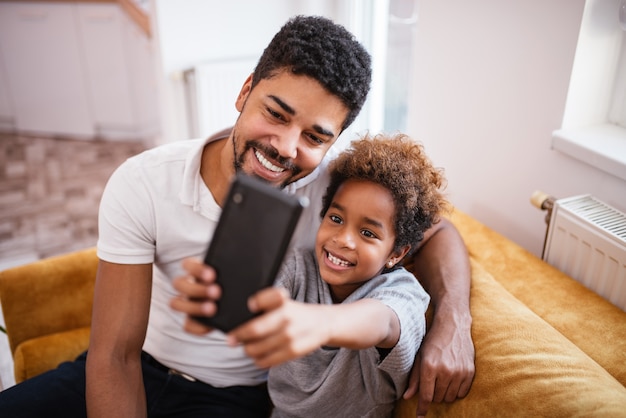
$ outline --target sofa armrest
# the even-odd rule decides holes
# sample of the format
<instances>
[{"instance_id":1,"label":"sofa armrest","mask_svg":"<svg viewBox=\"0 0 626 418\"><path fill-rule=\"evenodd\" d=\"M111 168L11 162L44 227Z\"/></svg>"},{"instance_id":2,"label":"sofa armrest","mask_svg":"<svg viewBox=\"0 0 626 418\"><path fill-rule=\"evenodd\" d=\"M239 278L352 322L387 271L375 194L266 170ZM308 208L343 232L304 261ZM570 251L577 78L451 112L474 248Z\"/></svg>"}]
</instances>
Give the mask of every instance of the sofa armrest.
<instances>
[{"instance_id":1,"label":"sofa armrest","mask_svg":"<svg viewBox=\"0 0 626 418\"><path fill-rule=\"evenodd\" d=\"M0 296L11 352L15 353L16 348L24 341L42 336L90 326L94 285L98 262L95 248L88 249L49 258L0 272Z\"/></svg>"},{"instance_id":2,"label":"sofa armrest","mask_svg":"<svg viewBox=\"0 0 626 418\"><path fill-rule=\"evenodd\" d=\"M18 345L14 353L14 372L16 383L19 383L25 380L55 368L60 364L64 362L73 360L88 348L90 332L90 327L84 327L67 331L51 334L36 338L30 339Z\"/></svg>"}]
</instances>

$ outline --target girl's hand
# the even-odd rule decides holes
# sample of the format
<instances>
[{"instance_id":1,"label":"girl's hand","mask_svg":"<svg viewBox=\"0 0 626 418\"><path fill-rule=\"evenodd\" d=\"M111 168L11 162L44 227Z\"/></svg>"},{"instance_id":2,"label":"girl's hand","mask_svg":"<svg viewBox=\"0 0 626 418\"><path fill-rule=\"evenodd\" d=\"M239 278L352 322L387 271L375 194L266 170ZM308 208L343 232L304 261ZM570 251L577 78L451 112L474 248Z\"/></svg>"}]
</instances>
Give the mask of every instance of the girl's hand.
<instances>
[{"instance_id":1,"label":"girl's hand","mask_svg":"<svg viewBox=\"0 0 626 418\"><path fill-rule=\"evenodd\" d=\"M256 365L262 368L267 368L306 355L318 348L326 342L328 333L326 327L327 321L323 318L325 311L324 306L297 302L290 299L285 289L273 287L262 290L250 298L249 307L252 312L264 312L264 314L247 322L229 333L228 337L230 345L242 344L247 355L254 359Z\"/></svg>"}]
</instances>

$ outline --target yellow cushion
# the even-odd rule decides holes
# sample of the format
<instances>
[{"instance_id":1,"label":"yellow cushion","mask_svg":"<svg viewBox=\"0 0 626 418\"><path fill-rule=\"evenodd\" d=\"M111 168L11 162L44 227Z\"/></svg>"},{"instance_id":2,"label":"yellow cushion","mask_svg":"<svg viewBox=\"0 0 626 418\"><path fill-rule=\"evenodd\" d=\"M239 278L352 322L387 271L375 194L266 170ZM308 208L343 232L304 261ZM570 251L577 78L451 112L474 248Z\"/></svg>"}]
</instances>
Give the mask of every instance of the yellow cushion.
<instances>
[{"instance_id":1,"label":"yellow cushion","mask_svg":"<svg viewBox=\"0 0 626 418\"><path fill-rule=\"evenodd\" d=\"M460 211L455 210L450 219L456 226L466 242L471 258L478 262L509 292L592 358L618 380L622 385L626 386L626 313L570 277L556 269L513 242Z\"/></svg>"},{"instance_id":2,"label":"yellow cushion","mask_svg":"<svg viewBox=\"0 0 626 418\"><path fill-rule=\"evenodd\" d=\"M87 349L89 341L90 327L83 327L77 329L53 334L31 339L18 345L14 353L14 367L16 383L20 382L54 368L63 362L74 360L76 357Z\"/></svg>"},{"instance_id":3,"label":"yellow cushion","mask_svg":"<svg viewBox=\"0 0 626 418\"><path fill-rule=\"evenodd\" d=\"M472 259L471 311L473 318L472 334L476 351L476 374L474 383L467 398L451 403L434 404L429 411L429 416L487 417L496 416L532 416L555 417L590 416L624 416L626 412L626 389L605 370L571 342L504 289L482 266ZM408 401L399 401L394 417L415 417L416 397Z\"/></svg>"}]
</instances>

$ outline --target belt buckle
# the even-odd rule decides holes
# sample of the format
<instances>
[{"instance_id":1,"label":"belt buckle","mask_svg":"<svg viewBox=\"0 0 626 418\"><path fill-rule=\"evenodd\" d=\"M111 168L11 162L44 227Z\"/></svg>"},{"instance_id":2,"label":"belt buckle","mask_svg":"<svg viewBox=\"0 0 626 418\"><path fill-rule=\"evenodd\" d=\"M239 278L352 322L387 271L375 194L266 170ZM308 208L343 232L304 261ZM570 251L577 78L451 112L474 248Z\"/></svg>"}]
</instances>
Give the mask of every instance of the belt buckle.
<instances>
[{"instance_id":1,"label":"belt buckle","mask_svg":"<svg viewBox=\"0 0 626 418\"><path fill-rule=\"evenodd\" d=\"M172 375L176 375L182 377L187 380L191 382L195 382L198 380L197 379L189 375L176 370L171 368L168 370L168 374Z\"/></svg>"}]
</instances>

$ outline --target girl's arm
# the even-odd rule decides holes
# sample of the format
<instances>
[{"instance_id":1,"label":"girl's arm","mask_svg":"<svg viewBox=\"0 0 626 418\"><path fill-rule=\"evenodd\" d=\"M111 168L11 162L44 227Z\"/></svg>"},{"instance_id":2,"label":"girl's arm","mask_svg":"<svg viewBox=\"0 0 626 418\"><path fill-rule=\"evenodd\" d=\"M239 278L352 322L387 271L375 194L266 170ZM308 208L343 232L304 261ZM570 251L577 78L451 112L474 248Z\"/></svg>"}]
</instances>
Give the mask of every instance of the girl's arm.
<instances>
[{"instance_id":1,"label":"girl's arm","mask_svg":"<svg viewBox=\"0 0 626 418\"><path fill-rule=\"evenodd\" d=\"M398 341L400 334L400 322L394 311L382 302L372 299L363 299L352 303L331 305L307 304L290 300L285 289L269 288L260 292L250 300L250 309L254 312L266 312L229 333L229 341L232 345L243 344L247 354L254 359L258 367L267 368L305 355L324 345L354 349L362 349L371 347L392 348Z\"/></svg>"}]
</instances>

